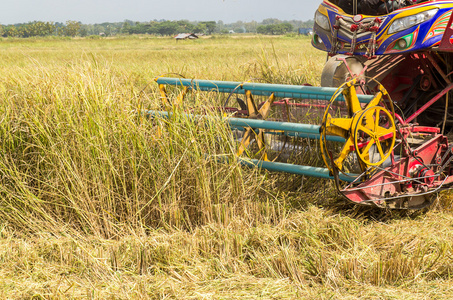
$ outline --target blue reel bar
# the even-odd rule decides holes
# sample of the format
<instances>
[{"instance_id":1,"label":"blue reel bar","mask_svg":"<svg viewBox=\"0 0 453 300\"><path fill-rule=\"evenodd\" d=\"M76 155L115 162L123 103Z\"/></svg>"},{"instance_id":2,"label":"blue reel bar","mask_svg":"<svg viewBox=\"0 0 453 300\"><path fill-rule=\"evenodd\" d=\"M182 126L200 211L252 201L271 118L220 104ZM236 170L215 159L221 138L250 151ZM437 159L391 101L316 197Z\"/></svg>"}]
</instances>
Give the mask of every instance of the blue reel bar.
<instances>
[{"instance_id":1,"label":"blue reel bar","mask_svg":"<svg viewBox=\"0 0 453 300\"><path fill-rule=\"evenodd\" d=\"M319 139L321 134L319 134L321 126L317 125L283 122L270 121L253 119L237 118L225 118L231 128L236 128L242 130L248 127L255 129L263 129L279 131L289 136L304 138L315 139ZM172 114L165 111L148 111L144 113L148 116L153 117L167 118ZM336 136L326 136L327 141L341 142L345 142L344 138ZM184 115L190 118L201 118L206 116L198 116L187 114Z\"/></svg>"},{"instance_id":2,"label":"blue reel bar","mask_svg":"<svg viewBox=\"0 0 453 300\"><path fill-rule=\"evenodd\" d=\"M335 92L336 88L290 85L255 83L242 82L220 81L201 80L177 78L159 77L154 80L160 85L168 85L186 87L193 90L206 91L214 91L222 93L230 93L245 94L245 91L250 91L253 95L260 96L269 96L273 93L275 97L284 98L304 99L317 100L330 100ZM363 103L369 103L373 97L372 95L357 95L360 102ZM345 101L341 94L337 99L341 101Z\"/></svg>"},{"instance_id":3,"label":"blue reel bar","mask_svg":"<svg viewBox=\"0 0 453 300\"><path fill-rule=\"evenodd\" d=\"M327 168L315 167L309 166L297 165L285 163L274 162L252 159L239 158L241 164L250 167L256 167L267 170L271 171L282 172L293 174L306 176L327 179L334 179ZM341 173L339 175L340 180L347 182L353 182L357 178L358 174L350 174L346 175Z\"/></svg>"},{"instance_id":4,"label":"blue reel bar","mask_svg":"<svg viewBox=\"0 0 453 300\"><path fill-rule=\"evenodd\" d=\"M228 118L227 121L232 128L244 128L249 127L255 129L263 129L281 131L285 132L289 136L305 138L314 139L320 139L320 134L319 134L321 126L317 125L305 124L286 122L281 122L261 120L254 119L238 118ZM336 136L328 136L325 138L329 141L341 142L345 142L344 138Z\"/></svg>"}]
</instances>

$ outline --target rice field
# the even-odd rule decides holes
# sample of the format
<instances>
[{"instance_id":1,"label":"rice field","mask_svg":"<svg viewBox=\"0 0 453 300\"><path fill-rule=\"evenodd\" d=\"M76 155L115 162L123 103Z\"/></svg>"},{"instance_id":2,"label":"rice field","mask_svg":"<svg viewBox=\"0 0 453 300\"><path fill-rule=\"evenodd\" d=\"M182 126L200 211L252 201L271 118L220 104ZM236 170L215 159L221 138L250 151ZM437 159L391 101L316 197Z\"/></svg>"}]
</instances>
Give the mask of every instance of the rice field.
<instances>
[{"instance_id":1,"label":"rice field","mask_svg":"<svg viewBox=\"0 0 453 300\"><path fill-rule=\"evenodd\" d=\"M99 39L2 39L0 47L0 299L369 299L448 299L453 297L453 196L448 192L441 193L430 210L406 213L368 209L352 206L337 196L330 182L243 168L232 159L219 164L217 156L233 157L238 147L230 132L220 120L198 124L178 113L190 109L205 111L217 101L214 95L198 95L182 105L171 121L151 120L136 111L162 109L159 91L153 80L156 76L183 76L187 78L318 85L325 55L314 50L306 37L216 37L176 42L170 38L138 37ZM319 151L316 144L310 148L313 153Z\"/></svg>"}]
</instances>

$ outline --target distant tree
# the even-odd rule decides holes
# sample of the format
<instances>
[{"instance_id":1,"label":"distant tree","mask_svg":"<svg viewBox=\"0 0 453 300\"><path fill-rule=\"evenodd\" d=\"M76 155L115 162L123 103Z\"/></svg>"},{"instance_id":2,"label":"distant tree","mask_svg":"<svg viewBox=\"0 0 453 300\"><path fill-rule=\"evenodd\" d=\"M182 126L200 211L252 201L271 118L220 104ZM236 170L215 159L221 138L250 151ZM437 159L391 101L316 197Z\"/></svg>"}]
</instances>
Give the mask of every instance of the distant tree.
<instances>
[{"instance_id":1,"label":"distant tree","mask_svg":"<svg viewBox=\"0 0 453 300\"><path fill-rule=\"evenodd\" d=\"M264 19L262 22L263 25L272 25L281 23L282 22L278 19L274 18L266 18L268 19Z\"/></svg>"},{"instance_id":2,"label":"distant tree","mask_svg":"<svg viewBox=\"0 0 453 300\"><path fill-rule=\"evenodd\" d=\"M267 28L267 26L263 25L259 25L257 28L257 33L262 34L266 34L268 33Z\"/></svg>"},{"instance_id":3,"label":"distant tree","mask_svg":"<svg viewBox=\"0 0 453 300\"><path fill-rule=\"evenodd\" d=\"M25 37L25 38L30 36L29 33L28 27L25 25L21 25L17 27L16 26L17 32L17 36L20 37Z\"/></svg>"},{"instance_id":4,"label":"distant tree","mask_svg":"<svg viewBox=\"0 0 453 300\"><path fill-rule=\"evenodd\" d=\"M81 23L76 21L67 21L66 24L65 29L64 31L66 36L70 36L73 37L78 36L81 25Z\"/></svg>"},{"instance_id":5,"label":"distant tree","mask_svg":"<svg viewBox=\"0 0 453 300\"><path fill-rule=\"evenodd\" d=\"M287 33L292 31L293 30L293 26L289 23L282 23L278 24L261 25L257 27L257 33L264 34L275 35L279 35Z\"/></svg>"},{"instance_id":6,"label":"distant tree","mask_svg":"<svg viewBox=\"0 0 453 300\"><path fill-rule=\"evenodd\" d=\"M160 23L158 27L158 33L161 35L172 35L176 34L179 28L178 24L176 22L166 21L161 23Z\"/></svg>"},{"instance_id":7,"label":"distant tree","mask_svg":"<svg viewBox=\"0 0 453 300\"><path fill-rule=\"evenodd\" d=\"M79 32L80 36L84 37L88 36L88 30L87 26L82 25L79 30Z\"/></svg>"},{"instance_id":8,"label":"distant tree","mask_svg":"<svg viewBox=\"0 0 453 300\"><path fill-rule=\"evenodd\" d=\"M105 35L126 34L148 34L168 36L183 32L192 33L204 33L209 34L216 33L225 33L231 30L238 32L255 32L272 35L283 34L293 31L296 28L309 28L313 26L313 20L305 21L295 20L285 21L269 18L260 23L255 21L249 22L238 21L234 23L226 24L222 20L217 21L191 22L187 20L172 21L162 20L156 20L149 22L134 22L130 20L113 23L107 22L99 24L85 24L75 21L68 21L65 23L58 23L37 21L0 27L0 35L6 37L10 36L17 37L50 36L48 35L73 36L78 36L97 35L101 34Z\"/></svg>"},{"instance_id":9,"label":"distant tree","mask_svg":"<svg viewBox=\"0 0 453 300\"><path fill-rule=\"evenodd\" d=\"M145 33L157 35L159 34L159 31L160 23L155 21L151 21L150 23L144 24L140 24L140 25L145 27Z\"/></svg>"},{"instance_id":10,"label":"distant tree","mask_svg":"<svg viewBox=\"0 0 453 300\"><path fill-rule=\"evenodd\" d=\"M95 35L94 30L94 25L90 24L81 24L80 33L81 36L84 36Z\"/></svg>"},{"instance_id":11,"label":"distant tree","mask_svg":"<svg viewBox=\"0 0 453 300\"><path fill-rule=\"evenodd\" d=\"M176 22L178 25L179 26L178 31L180 33L192 33L195 26L188 21L186 20L181 20Z\"/></svg>"},{"instance_id":12,"label":"distant tree","mask_svg":"<svg viewBox=\"0 0 453 300\"><path fill-rule=\"evenodd\" d=\"M24 31L26 32L27 36L31 37L34 36L47 36L55 34L55 31L56 27L54 23L50 22L35 21L29 23L22 26Z\"/></svg>"},{"instance_id":13,"label":"distant tree","mask_svg":"<svg viewBox=\"0 0 453 300\"><path fill-rule=\"evenodd\" d=\"M206 26L206 34L212 34L215 30L217 26L216 22L214 21L209 21L205 22L200 22Z\"/></svg>"},{"instance_id":14,"label":"distant tree","mask_svg":"<svg viewBox=\"0 0 453 300\"><path fill-rule=\"evenodd\" d=\"M126 23L130 25L131 26L135 26L135 22L127 19L123 22L123 24Z\"/></svg>"},{"instance_id":15,"label":"distant tree","mask_svg":"<svg viewBox=\"0 0 453 300\"><path fill-rule=\"evenodd\" d=\"M285 23L287 22L279 24L277 25L279 26L282 33L282 34L287 33L293 31L293 25L289 23Z\"/></svg>"},{"instance_id":16,"label":"distant tree","mask_svg":"<svg viewBox=\"0 0 453 300\"><path fill-rule=\"evenodd\" d=\"M205 33L207 30L206 24L202 23L199 23L194 27L193 32L194 33Z\"/></svg>"},{"instance_id":17,"label":"distant tree","mask_svg":"<svg viewBox=\"0 0 453 300\"><path fill-rule=\"evenodd\" d=\"M252 21L250 22L244 23L244 28L245 28L247 32L256 32L258 24L256 21Z\"/></svg>"},{"instance_id":18,"label":"distant tree","mask_svg":"<svg viewBox=\"0 0 453 300\"><path fill-rule=\"evenodd\" d=\"M105 27L101 25L97 24L95 24L93 30L93 34L98 35L105 35Z\"/></svg>"},{"instance_id":19,"label":"distant tree","mask_svg":"<svg viewBox=\"0 0 453 300\"><path fill-rule=\"evenodd\" d=\"M228 32L229 31L225 29L227 28L224 28L225 25L223 21L222 20L218 20L220 21L217 21L217 27L216 31L221 33L222 32L225 30Z\"/></svg>"},{"instance_id":20,"label":"distant tree","mask_svg":"<svg viewBox=\"0 0 453 300\"><path fill-rule=\"evenodd\" d=\"M121 33L126 34L131 34L132 25L128 22L124 22L122 27L121 29Z\"/></svg>"},{"instance_id":21,"label":"distant tree","mask_svg":"<svg viewBox=\"0 0 453 300\"><path fill-rule=\"evenodd\" d=\"M4 36L7 37L18 37L19 35L19 33L17 29L14 25L11 25L4 28Z\"/></svg>"},{"instance_id":22,"label":"distant tree","mask_svg":"<svg viewBox=\"0 0 453 300\"><path fill-rule=\"evenodd\" d=\"M65 24L61 22L55 22L56 29L55 30L55 34L59 36L63 36L64 34L65 28Z\"/></svg>"},{"instance_id":23,"label":"distant tree","mask_svg":"<svg viewBox=\"0 0 453 300\"><path fill-rule=\"evenodd\" d=\"M116 35L119 31L120 33L123 23L117 23L103 22L105 23L97 24L98 25L102 26L105 30L105 34L109 36Z\"/></svg>"},{"instance_id":24,"label":"distant tree","mask_svg":"<svg viewBox=\"0 0 453 300\"><path fill-rule=\"evenodd\" d=\"M143 34L147 33L145 31L144 24L140 23L138 23L133 26L127 27L128 33L131 34ZM149 24L148 25L149 27Z\"/></svg>"}]
</instances>

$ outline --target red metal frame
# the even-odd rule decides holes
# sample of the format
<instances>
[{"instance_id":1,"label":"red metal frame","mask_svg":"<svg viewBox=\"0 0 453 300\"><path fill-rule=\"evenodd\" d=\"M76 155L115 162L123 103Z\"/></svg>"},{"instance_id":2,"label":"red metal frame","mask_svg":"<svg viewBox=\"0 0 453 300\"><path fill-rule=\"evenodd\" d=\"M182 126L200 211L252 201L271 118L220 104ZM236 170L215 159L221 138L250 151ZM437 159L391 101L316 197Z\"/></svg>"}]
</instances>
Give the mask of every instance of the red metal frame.
<instances>
[{"instance_id":1,"label":"red metal frame","mask_svg":"<svg viewBox=\"0 0 453 300\"><path fill-rule=\"evenodd\" d=\"M453 14L452 14L445 29L444 34L442 37L442 39L439 45L439 50L445 52L453 52L453 45L451 39L453 35L453 30L451 27L453 19Z\"/></svg>"},{"instance_id":2,"label":"red metal frame","mask_svg":"<svg viewBox=\"0 0 453 300\"><path fill-rule=\"evenodd\" d=\"M431 189L437 188L440 183L448 184L453 182L453 176L447 178L443 181L439 180L424 180L423 184L419 182L415 184L410 180L406 180L412 178L409 166L413 165L417 163L427 165L433 164L448 147L448 143L444 135L436 134L433 138L416 149L413 156L404 157L397 161L389 167L375 174L371 178L356 186L341 190L342 194L355 203L368 203L376 200L376 205L384 205L385 200L380 199L396 196L411 196L407 189L412 189L411 193L414 194L425 192ZM414 177L414 182L418 179Z\"/></svg>"}]
</instances>

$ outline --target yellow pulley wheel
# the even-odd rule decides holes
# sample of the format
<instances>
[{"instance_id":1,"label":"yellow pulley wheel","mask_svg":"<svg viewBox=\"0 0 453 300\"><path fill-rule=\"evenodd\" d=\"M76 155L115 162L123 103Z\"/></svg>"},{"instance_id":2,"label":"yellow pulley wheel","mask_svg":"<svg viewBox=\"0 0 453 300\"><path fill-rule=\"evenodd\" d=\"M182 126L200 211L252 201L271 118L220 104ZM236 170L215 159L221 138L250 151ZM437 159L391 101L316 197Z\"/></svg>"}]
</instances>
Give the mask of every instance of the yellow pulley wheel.
<instances>
[{"instance_id":1,"label":"yellow pulley wheel","mask_svg":"<svg viewBox=\"0 0 453 300\"><path fill-rule=\"evenodd\" d=\"M380 106L374 106L365 109L358 117L355 123L355 129L353 134L355 151L360 160L365 164L369 166L377 166L383 163L390 155L395 144L396 136L396 129L393 116L388 110Z\"/></svg>"},{"instance_id":2,"label":"yellow pulley wheel","mask_svg":"<svg viewBox=\"0 0 453 300\"><path fill-rule=\"evenodd\" d=\"M383 163L390 155L394 147L396 135L395 130L393 103L385 88L375 80L369 80L367 85L356 78L341 85L335 92L326 108L323 118L320 133L320 142L321 154L327 168L333 172L334 168L342 172L365 172L369 166L377 166ZM374 95L368 103L360 103L359 94ZM345 139L344 145L329 141L329 136L337 136ZM349 155L355 151L356 155Z\"/></svg>"}]
</instances>

